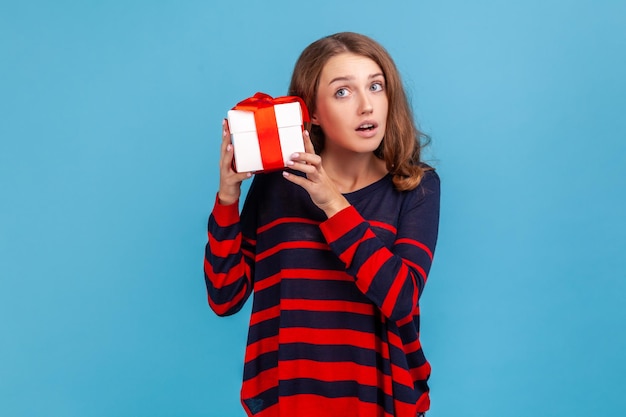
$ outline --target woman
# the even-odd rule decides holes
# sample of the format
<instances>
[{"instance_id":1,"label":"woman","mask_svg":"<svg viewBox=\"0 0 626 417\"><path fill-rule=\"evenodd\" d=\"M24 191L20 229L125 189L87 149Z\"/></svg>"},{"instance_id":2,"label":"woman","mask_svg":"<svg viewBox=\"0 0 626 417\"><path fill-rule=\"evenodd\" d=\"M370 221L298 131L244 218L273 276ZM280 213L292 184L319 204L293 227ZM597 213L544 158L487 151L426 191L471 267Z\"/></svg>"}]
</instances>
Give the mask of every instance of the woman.
<instances>
[{"instance_id":1,"label":"woman","mask_svg":"<svg viewBox=\"0 0 626 417\"><path fill-rule=\"evenodd\" d=\"M289 94L302 97L311 113L310 134L304 131L305 152L293 155L286 171L255 175L240 216L238 207L242 181L252 175L232 171L233 152L228 127L224 124L220 165L220 186L209 222L209 239L206 247L205 276L211 308L220 316L238 312L254 289L241 396L247 415L257 417L280 416L379 416L416 417L429 409L428 379L431 367L424 357L419 338L419 300L431 265L437 239L439 215L439 179L434 170L420 161L420 132L416 129L397 69L388 53L374 40L356 33L337 33L314 42L303 51L294 68Z\"/></svg>"}]
</instances>

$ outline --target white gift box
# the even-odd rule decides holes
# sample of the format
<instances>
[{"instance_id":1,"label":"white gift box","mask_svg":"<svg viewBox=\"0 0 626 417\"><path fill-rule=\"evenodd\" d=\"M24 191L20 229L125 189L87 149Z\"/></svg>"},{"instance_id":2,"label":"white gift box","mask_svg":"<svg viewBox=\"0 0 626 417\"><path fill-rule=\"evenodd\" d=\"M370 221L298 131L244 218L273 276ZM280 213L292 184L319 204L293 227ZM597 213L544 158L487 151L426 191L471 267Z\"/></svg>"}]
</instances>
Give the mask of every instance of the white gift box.
<instances>
[{"instance_id":1,"label":"white gift box","mask_svg":"<svg viewBox=\"0 0 626 417\"><path fill-rule=\"evenodd\" d=\"M291 155L296 152L304 152L303 131L303 117L300 102L273 104L278 137L267 137L260 141L257 132L257 128L254 111L234 109L228 111L228 123L231 135L231 140L234 150L234 164L237 172L258 172L274 170L285 167ZM267 154L266 148L277 149L276 143L264 145L263 140L274 140L280 144L280 156L274 152ZM272 160L271 166L266 166L269 156ZM264 166L264 158L266 163Z\"/></svg>"}]
</instances>

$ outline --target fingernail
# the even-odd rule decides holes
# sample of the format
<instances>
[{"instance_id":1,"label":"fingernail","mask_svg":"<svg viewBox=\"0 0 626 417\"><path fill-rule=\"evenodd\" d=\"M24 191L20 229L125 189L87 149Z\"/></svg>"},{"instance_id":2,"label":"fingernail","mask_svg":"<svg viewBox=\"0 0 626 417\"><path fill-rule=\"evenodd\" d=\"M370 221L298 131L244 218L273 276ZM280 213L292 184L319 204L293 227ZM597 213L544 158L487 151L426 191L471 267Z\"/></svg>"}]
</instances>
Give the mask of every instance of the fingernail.
<instances>
[{"instance_id":1,"label":"fingernail","mask_svg":"<svg viewBox=\"0 0 626 417\"><path fill-rule=\"evenodd\" d=\"M300 156L299 153L293 153L291 156L292 159L300 158L298 157Z\"/></svg>"},{"instance_id":2,"label":"fingernail","mask_svg":"<svg viewBox=\"0 0 626 417\"><path fill-rule=\"evenodd\" d=\"M293 166L295 164L294 161L290 160L288 160L286 164L289 166Z\"/></svg>"},{"instance_id":3,"label":"fingernail","mask_svg":"<svg viewBox=\"0 0 626 417\"><path fill-rule=\"evenodd\" d=\"M224 119L222 119L222 126L225 126L226 124L226 120Z\"/></svg>"},{"instance_id":4,"label":"fingernail","mask_svg":"<svg viewBox=\"0 0 626 417\"><path fill-rule=\"evenodd\" d=\"M304 130L304 134L308 137L310 136L309 133L309 131L308 130Z\"/></svg>"},{"instance_id":5,"label":"fingernail","mask_svg":"<svg viewBox=\"0 0 626 417\"><path fill-rule=\"evenodd\" d=\"M284 171L282 173L283 177L288 177L290 174L288 172Z\"/></svg>"},{"instance_id":6,"label":"fingernail","mask_svg":"<svg viewBox=\"0 0 626 417\"><path fill-rule=\"evenodd\" d=\"M227 151L231 151L232 149L232 144L228 144L227 147Z\"/></svg>"}]
</instances>

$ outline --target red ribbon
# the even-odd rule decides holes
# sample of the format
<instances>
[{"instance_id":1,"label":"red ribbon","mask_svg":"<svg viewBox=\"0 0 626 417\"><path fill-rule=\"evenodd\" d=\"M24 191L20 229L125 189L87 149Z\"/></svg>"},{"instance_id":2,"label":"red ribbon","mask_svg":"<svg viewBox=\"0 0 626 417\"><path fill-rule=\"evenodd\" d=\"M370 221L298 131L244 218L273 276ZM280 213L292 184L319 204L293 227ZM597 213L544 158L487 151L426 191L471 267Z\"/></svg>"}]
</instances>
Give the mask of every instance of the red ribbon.
<instances>
[{"instance_id":1,"label":"red ribbon","mask_svg":"<svg viewBox=\"0 0 626 417\"><path fill-rule=\"evenodd\" d=\"M246 99L238 103L233 109L253 112L255 121L260 148L263 167L266 171L282 169L284 165L280 143L278 128L274 108L275 104L281 104L299 102L301 107L302 117L305 122L309 122L309 116L308 111L304 102L300 97L294 96L287 96L274 98L258 91L254 96Z\"/></svg>"}]
</instances>

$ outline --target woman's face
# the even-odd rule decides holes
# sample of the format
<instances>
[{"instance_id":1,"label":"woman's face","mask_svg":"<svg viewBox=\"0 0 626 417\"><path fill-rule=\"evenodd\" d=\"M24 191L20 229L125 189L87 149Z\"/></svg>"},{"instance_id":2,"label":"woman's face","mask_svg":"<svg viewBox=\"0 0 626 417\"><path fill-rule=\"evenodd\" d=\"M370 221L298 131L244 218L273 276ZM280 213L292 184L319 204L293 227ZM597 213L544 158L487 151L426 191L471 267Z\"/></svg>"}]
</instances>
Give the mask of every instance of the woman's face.
<instances>
[{"instance_id":1,"label":"woman's face","mask_svg":"<svg viewBox=\"0 0 626 417\"><path fill-rule=\"evenodd\" d=\"M351 53L342 53L331 58L324 66L321 74L317 92L315 111L312 117L312 123L320 126L325 136L325 152L344 151L359 153L367 153L372 152L378 148L385 134L388 106L385 80L382 70L374 61L369 58Z\"/></svg>"}]
</instances>

